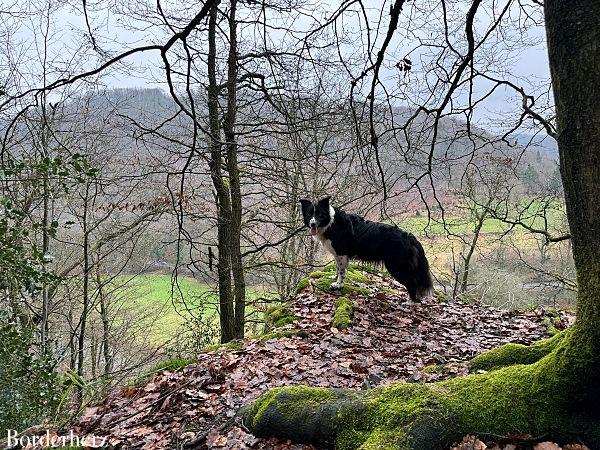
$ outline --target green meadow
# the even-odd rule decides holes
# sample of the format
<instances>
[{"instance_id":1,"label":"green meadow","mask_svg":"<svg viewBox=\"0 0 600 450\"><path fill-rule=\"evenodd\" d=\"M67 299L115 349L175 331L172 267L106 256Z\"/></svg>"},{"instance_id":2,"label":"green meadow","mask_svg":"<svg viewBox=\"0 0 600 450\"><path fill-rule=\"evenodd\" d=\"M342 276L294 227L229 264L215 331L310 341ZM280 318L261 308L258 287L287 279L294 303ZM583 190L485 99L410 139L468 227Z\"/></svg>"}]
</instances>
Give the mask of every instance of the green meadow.
<instances>
[{"instance_id":1,"label":"green meadow","mask_svg":"<svg viewBox=\"0 0 600 450\"><path fill-rule=\"evenodd\" d=\"M145 274L133 276L122 275L115 278L112 283L114 290L114 295L120 298L127 310L136 312L148 325L148 338L151 342L161 345L174 338L177 332L187 322L197 317L215 321L216 326L218 322L218 297L213 287L189 277L179 277L174 285L171 275L161 274ZM249 302L264 295L263 291L250 288L247 293ZM253 308L249 306L247 313L252 314Z\"/></svg>"},{"instance_id":2,"label":"green meadow","mask_svg":"<svg viewBox=\"0 0 600 450\"><path fill-rule=\"evenodd\" d=\"M123 275L116 277L113 281L114 295L120 298L127 310L135 311L148 325L149 329L147 335L151 341L161 345L174 337L178 329L186 322L199 315L204 317L216 314L216 296L214 292L207 284L201 283L190 277L179 277L176 285L172 286L172 275L160 274L145 274L135 276Z\"/></svg>"}]
</instances>

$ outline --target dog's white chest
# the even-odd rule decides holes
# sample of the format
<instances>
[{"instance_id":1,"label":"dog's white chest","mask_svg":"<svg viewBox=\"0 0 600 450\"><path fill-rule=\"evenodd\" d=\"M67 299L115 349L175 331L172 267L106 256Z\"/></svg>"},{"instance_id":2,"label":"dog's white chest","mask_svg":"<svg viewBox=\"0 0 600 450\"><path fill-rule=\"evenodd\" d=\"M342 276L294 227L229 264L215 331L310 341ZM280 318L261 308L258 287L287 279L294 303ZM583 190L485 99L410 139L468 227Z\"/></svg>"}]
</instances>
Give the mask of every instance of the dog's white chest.
<instances>
[{"instance_id":1,"label":"dog's white chest","mask_svg":"<svg viewBox=\"0 0 600 450\"><path fill-rule=\"evenodd\" d=\"M334 257L338 255L337 254L333 247L331 243L331 240L327 239L322 235L313 236L314 240L321 243L327 252L334 256Z\"/></svg>"}]
</instances>

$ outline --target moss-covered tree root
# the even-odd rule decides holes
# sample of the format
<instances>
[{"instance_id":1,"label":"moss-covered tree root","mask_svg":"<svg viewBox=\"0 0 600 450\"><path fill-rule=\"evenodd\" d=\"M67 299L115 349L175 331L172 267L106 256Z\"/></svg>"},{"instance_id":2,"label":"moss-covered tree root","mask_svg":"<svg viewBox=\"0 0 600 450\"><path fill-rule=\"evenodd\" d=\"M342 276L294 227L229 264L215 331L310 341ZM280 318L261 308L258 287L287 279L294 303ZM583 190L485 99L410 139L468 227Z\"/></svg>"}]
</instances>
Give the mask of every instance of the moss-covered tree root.
<instances>
[{"instance_id":1,"label":"moss-covered tree root","mask_svg":"<svg viewBox=\"0 0 600 450\"><path fill-rule=\"evenodd\" d=\"M313 443L327 448L350 449L419 449L428 450L446 447L466 434L484 434L506 435L525 433L562 442L583 442L591 448L600 448L600 420L598 355L592 354L593 342L579 337L581 333L568 333L556 343L555 349L534 363L509 366L490 372L428 384L398 384L366 391L300 387L282 388L271 391L244 410L245 425L256 435L286 437L298 442Z\"/></svg>"},{"instance_id":2,"label":"moss-covered tree root","mask_svg":"<svg viewBox=\"0 0 600 450\"><path fill-rule=\"evenodd\" d=\"M506 366L518 364L531 364L539 360L554 350L563 339L569 330L565 330L558 333L550 338L541 340L528 346L520 344L509 343L496 348L475 357L469 363L470 370L491 370Z\"/></svg>"}]
</instances>

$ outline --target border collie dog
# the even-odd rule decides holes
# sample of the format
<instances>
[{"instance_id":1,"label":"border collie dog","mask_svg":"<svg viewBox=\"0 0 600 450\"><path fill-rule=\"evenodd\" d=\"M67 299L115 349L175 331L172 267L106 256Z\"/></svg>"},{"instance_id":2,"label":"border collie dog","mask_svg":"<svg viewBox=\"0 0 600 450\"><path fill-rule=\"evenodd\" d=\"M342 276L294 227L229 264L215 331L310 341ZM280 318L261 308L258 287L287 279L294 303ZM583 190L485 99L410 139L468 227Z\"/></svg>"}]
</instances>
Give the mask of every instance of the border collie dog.
<instances>
[{"instance_id":1,"label":"border collie dog","mask_svg":"<svg viewBox=\"0 0 600 450\"><path fill-rule=\"evenodd\" d=\"M326 250L334 256L336 263L337 280L329 286L334 290L342 289L347 270L348 262L351 257L366 262L383 263L393 277L407 288L411 300L416 301L430 293L433 285L428 262L421 244L413 235L391 225L369 221L358 215L347 213L330 205L330 196L316 202L304 199L300 200L304 222L313 238L322 243Z\"/></svg>"}]
</instances>

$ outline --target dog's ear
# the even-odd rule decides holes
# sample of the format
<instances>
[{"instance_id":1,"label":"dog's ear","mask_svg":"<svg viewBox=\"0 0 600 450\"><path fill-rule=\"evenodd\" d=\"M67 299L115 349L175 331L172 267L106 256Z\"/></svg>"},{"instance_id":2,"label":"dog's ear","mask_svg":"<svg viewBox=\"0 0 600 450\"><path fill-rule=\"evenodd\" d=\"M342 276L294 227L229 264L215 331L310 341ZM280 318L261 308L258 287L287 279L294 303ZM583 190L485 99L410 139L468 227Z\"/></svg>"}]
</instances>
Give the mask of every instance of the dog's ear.
<instances>
[{"instance_id":1,"label":"dog's ear","mask_svg":"<svg viewBox=\"0 0 600 450\"><path fill-rule=\"evenodd\" d=\"M304 211L313 203L309 200L305 199L302 199L299 201L301 205L302 211Z\"/></svg>"},{"instance_id":2,"label":"dog's ear","mask_svg":"<svg viewBox=\"0 0 600 450\"><path fill-rule=\"evenodd\" d=\"M331 197L329 196L326 197L318 201L319 205L322 205L328 207L330 205L330 201Z\"/></svg>"}]
</instances>

